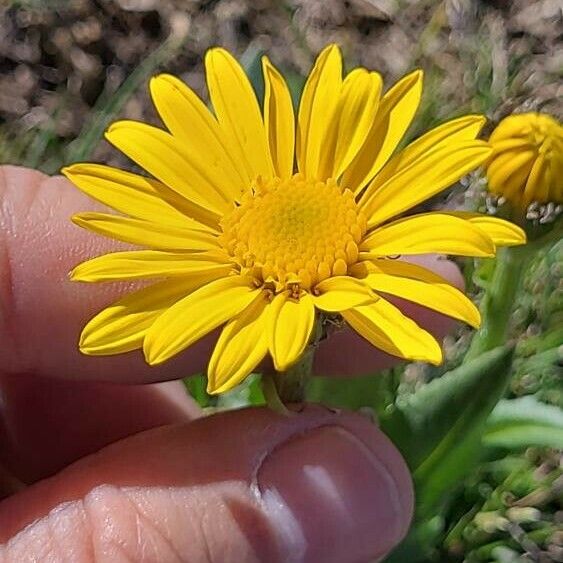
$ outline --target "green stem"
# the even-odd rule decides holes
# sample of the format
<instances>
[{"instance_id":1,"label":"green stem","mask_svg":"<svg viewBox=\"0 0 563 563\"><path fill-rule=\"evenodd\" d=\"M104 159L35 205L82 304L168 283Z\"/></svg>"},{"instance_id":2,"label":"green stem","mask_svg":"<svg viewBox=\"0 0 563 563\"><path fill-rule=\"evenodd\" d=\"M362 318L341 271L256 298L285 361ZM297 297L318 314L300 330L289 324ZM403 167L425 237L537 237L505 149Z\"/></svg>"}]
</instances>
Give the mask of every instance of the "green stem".
<instances>
[{"instance_id":1,"label":"green stem","mask_svg":"<svg viewBox=\"0 0 563 563\"><path fill-rule=\"evenodd\" d=\"M301 403L305 401L305 393L307 383L312 373L314 354L318 343L322 335L322 322L317 320L312 338L299 360L284 372L277 372L273 374L264 374L262 378L262 387L265 399L269 407L278 412L290 413L284 405L291 403Z\"/></svg>"},{"instance_id":2,"label":"green stem","mask_svg":"<svg viewBox=\"0 0 563 563\"><path fill-rule=\"evenodd\" d=\"M306 383L312 373L315 345L309 345L299 360L284 372L277 372L272 376L279 395L284 403L299 403L305 401L305 391Z\"/></svg>"},{"instance_id":3,"label":"green stem","mask_svg":"<svg viewBox=\"0 0 563 563\"><path fill-rule=\"evenodd\" d=\"M280 397L273 375L269 374L263 374L262 379L262 390L267 404L270 409L281 414L289 414L290 412L284 404Z\"/></svg>"},{"instance_id":4,"label":"green stem","mask_svg":"<svg viewBox=\"0 0 563 563\"><path fill-rule=\"evenodd\" d=\"M507 338L510 318L513 311L517 295L522 282L523 275L526 265L531 254L530 245L504 248L499 251L491 281L487 289L481 306L482 322L480 329L474 336L464 362L473 359L485 352L505 343Z\"/></svg>"}]
</instances>

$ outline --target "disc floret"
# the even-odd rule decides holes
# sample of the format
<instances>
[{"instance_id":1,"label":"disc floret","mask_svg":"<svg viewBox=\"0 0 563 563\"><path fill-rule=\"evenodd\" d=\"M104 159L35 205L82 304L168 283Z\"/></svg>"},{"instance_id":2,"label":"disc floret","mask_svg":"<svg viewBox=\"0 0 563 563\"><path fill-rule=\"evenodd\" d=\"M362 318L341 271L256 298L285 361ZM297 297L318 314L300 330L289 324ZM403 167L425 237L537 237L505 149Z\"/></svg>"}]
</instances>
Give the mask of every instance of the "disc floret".
<instances>
[{"instance_id":1,"label":"disc floret","mask_svg":"<svg viewBox=\"0 0 563 563\"><path fill-rule=\"evenodd\" d=\"M288 179L275 178L269 181L259 180L254 187L241 198L240 204L221 221L222 233L220 240L226 251L241 270L251 272L261 284L270 285L277 292L297 286L305 290L311 290L319 282L329 277L346 275L350 266L358 260L358 245L366 231L366 220L356 203L353 192L343 189L331 178L324 182L306 179L299 173Z\"/></svg>"}]
</instances>

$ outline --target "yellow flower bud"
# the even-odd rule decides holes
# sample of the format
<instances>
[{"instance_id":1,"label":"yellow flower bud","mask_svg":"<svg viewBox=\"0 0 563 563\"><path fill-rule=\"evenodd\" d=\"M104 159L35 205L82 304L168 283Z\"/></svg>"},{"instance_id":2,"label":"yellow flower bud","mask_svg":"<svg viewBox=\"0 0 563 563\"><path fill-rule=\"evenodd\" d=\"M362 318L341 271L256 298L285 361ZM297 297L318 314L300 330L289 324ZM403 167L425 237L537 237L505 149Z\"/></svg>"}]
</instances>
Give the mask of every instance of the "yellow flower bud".
<instances>
[{"instance_id":1,"label":"yellow flower bud","mask_svg":"<svg viewBox=\"0 0 563 563\"><path fill-rule=\"evenodd\" d=\"M491 135L489 141L494 150L487 164L487 174L490 191L504 197L513 204L525 208L532 202L544 203L548 202L563 203L563 127L551 116L535 113L511 115L502 120Z\"/></svg>"}]
</instances>

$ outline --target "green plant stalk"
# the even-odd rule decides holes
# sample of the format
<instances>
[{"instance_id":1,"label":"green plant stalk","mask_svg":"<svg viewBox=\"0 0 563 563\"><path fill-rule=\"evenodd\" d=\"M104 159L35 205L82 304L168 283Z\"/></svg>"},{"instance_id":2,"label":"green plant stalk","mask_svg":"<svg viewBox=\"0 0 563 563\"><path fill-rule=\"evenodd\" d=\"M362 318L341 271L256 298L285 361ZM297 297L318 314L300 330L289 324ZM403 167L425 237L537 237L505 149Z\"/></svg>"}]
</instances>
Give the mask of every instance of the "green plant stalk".
<instances>
[{"instance_id":1,"label":"green plant stalk","mask_svg":"<svg viewBox=\"0 0 563 563\"><path fill-rule=\"evenodd\" d=\"M306 384L312 372L313 361L316 344L310 344L305 350L300 359L287 370L283 372L276 372L273 376L274 383L280 398L284 403L299 403L305 401L305 394Z\"/></svg>"},{"instance_id":2,"label":"green plant stalk","mask_svg":"<svg viewBox=\"0 0 563 563\"><path fill-rule=\"evenodd\" d=\"M467 554L468 556L475 555L479 561L489 561L495 548L500 547L507 547L515 549L522 549L522 545L512 538L508 538L489 543L472 551ZM554 526L546 525L543 527L526 533L525 537L528 540L538 544L544 544L557 530Z\"/></svg>"},{"instance_id":3,"label":"green plant stalk","mask_svg":"<svg viewBox=\"0 0 563 563\"><path fill-rule=\"evenodd\" d=\"M475 506L471 507L469 511L463 515L448 533L445 538L443 542L444 546L449 549L451 547L457 542L464 542L463 533L474 517L479 511L479 508L476 504Z\"/></svg>"},{"instance_id":4,"label":"green plant stalk","mask_svg":"<svg viewBox=\"0 0 563 563\"><path fill-rule=\"evenodd\" d=\"M285 372L267 373L262 376L262 389L267 406L276 412L283 414L291 414L285 405L291 403L302 403L305 399L305 391L307 382L311 374L314 355L314 345L309 345L299 360Z\"/></svg>"},{"instance_id":5,"label":"green plant stalk","mask_svg":"<svg viewBox=\"0 0 563 563\"><path fill-rule=\"evenodd\" d=\"M313 330L313 334L311 339L298 361L296 362L285 371L271 374L264 374L262 378L262 388L266 402L270 408L278 412L289 413L285 405L292 403L301 403L305 401L307 385L311 376L315 351L323 331L323 323L321 319L318 319Z\"/></svg>"},{"instance_id":6,"label":"green plant stalk","mask_svg":"<svg viewBox=\"0 0 563 563\"><path fill-rule=\"evenodd\" d=\"M474 336L469 349L465 357L464 362L474 359L483 353L505 343L507 338L509 323L518 292L521 286L524 272L532 253L531 245L503 248L499 251L494 271L489 286L486 291L481 307L482 321L480 329Z\"/></svg>"},{"instance_id":7,"label":"green plant stalk","mask_svg":"<svg viewBox=\"0 0 563 563\"><path fill-rule=\"evenodd\" d=\"M270 409L281 414L289 414L290 412L280 397L274 378L273 374L263 374L261 382L263 395L267 405Z\"/></svg>"}]
</instances>

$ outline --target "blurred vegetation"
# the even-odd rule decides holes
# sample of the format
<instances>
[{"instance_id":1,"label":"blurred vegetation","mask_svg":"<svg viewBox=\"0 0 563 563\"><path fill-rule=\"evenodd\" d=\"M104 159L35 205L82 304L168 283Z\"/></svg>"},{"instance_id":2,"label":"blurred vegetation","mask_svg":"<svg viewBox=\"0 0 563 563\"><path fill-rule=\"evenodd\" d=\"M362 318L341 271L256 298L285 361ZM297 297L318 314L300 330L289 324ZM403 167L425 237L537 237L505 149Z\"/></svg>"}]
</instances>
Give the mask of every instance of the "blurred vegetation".
<instances>
[{"instance_id":1,"label":"blurred vegetation","mask_svg":"<svg viewBox=\"0 0 563 563\"><path fill-rule=\"evenodd\" d=\"M128 166L102 139L105 127L116 118L156 120L145 89L148 77L163 70L179 74L203 94L202 55L207 48L220 43L235 52L244 63L260 97L262 91L259 58L265 50L287 74L296 100L314 54L328 41L341 43L349 67L361 64L380 70L388 84L415 66L425 69L425 93L409 138L446 119L467 112L484 112L493 124L509 112L537 109L563 117L562 87L561 6L557 0L526 1L426 0L253 0L99 0L4 0L0 8L0 162L36 167L50 174L69 162L90 159ZM368 409L400 448L413 473L418 497L416 517L410 536L389 560L393 562L494 562L563 561L563 475L560 458L563 447L563 404L562 365L563 345L562 242L548 236L523 266L523 280L512 308L508 344L462 364L473 333L462 326L445 340L446 363L438 368L415 363L361 379L316 378L310 385L308 399L344 408ZM204 376L186 378L186 387L209 410L264 403L258 375L232 392L218 398L206 395ZM470 209L489 210L483 179L476 173L430 204L435 207L445 202ZM479 302L486 290L495 265L493 260L460 262L470 294Z\"/></svg>"}]
</instances>

